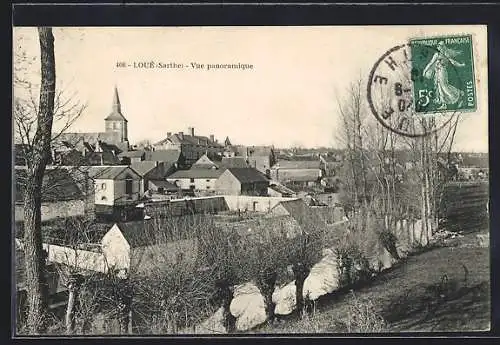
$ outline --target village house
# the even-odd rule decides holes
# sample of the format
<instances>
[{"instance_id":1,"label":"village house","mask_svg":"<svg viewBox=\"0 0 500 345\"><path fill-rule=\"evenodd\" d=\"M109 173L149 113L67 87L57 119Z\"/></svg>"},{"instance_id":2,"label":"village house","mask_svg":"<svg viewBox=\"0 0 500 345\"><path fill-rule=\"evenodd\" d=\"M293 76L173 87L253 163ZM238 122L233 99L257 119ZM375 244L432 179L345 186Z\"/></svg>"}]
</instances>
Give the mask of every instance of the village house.
<instances>
[{"instance_id":1,"label":"village house","mask_svg":"<svg viewBox=\"0 0 500 345\"><path fill-rule=\"evenodd\" d=\"M166 183L166 177L176 171L174 164L164 162L148 161L143 161L141 162L137 162L130 164L130 167L141 176L141 180L140 195L143 196L148 189L152 186L155 186L162 183L162 182ZM159 182L156 185L155 182ZM153 183L151 186L149 183Z\"/></svg>"},{"instance_id":2,"label":"village house","mask_svg":"<svg viewBox=\"0 0 500 345\"><path fill-rule=\"evenodd\" d=\"M41 213L42 221L44 221L56 218L61 218L80 215L84 214L86 210L85 198L77 183L73 178L69 172L64 169L55 168L49 168L44 175L42 189L42 198ZM24 192L26 184L26 170L19 167L15 169L15 221L24 221Z\"/></svg>"},{"instance_id":3,"label":"village house","mask_svg":"<svg viewBox=\"0 0 500 345\"><path fill-rule=\"evenodd\" d=\"M281 201L269 210L269 211L264 217L274 219L280 219L286 222L288 230L287 237L294 237L301 233L309 233L315 231L320 231L326 229L327 222L323 215L316 212L301 199L296 199L294 200L285 200Z\"/></svg>"},{"instance_id":4,"label":"village house","mask_svg":"<svg viewBox=\"0 0 500 345\"><path fill-rule=\"evenodd\" d=\"M171 199L179 197L181 192L179 188L175 185L165 180L149 180L146 189L145 196L150 199Z\"/></svg>"},{"instance_id":5,"label":"village house","mask_svg":"<svg viewBox=\"0 0 500 345\"><path fill-rule=\"evenodd\" d=\"M96 216L109 217L112 219L122 219L119 217L128 217L129 210L133 210L133 208L140 198L141 186L141 176L131 168L127 166L95 166L88 168L87 175L93 182L94 188L94 211Z\"/></svg>"},{"instance_id":6,"label":"village house","mask_svg":"<svg viewBox=\"0 0 500 345\"><path fill-rule=\"evenodd\" d=\"M204 155L200 157L197 161L192 164L191 169L219 169L221 166L221 164L217 164L205 154Z\"/></svg>"},{"instance_id":7,"label":"village house","mask_svg":"<svg viewBox=\"0 0 500 345\"><path fill-rule=\"evenodd\" d=\"M179 170L170 175L166 179L167 181L175 185L179 188L184 192L188 192L192 194L197 193L211 193L215 191L215 182L220 176L224 171L220 169L204 169L196 169L183 170Z\"/></svg>"},{"instance_id":8,"label":"village house","mask_svg":"<svg viewBox=\"0 0 500 345\"><path fill-rule=\"evenodd\" d=\"M269 177L271 168L276 162L274 148L270 146L250 146L245 148L244 152L240 152L240 155L244 156L249 166L256 169L264 174Z\"/></svg>"},{"instance_id":9,"label":"village house","mask_svg":"<svg viewBox=\"0 0 500 345\"><path fill-rule=\"evenodd\" d=\"M232 145L228 138L226 138L225 145L224 153L224 157L229 158L238 157L242 157L248 166L252 167L265 174L269 177L270 169L276 162L276 155L273 146L254 146Z\"/></svg>"},{"instance_id":10,"label":"village house","mask_svg":"<svg viewBox=\"0 0 500 345\"><path fill-rule=\"evenodd\" d=\"M141 162L145 160L146 152L145 150L133 150L129 151L121 152L118 156L122 161L123 163L130 164Z\"/></svg>"},{"instance_id":11,"label":"village house","mask_svg":"<svg viewBox=\"0 0 500 345\"><path fill-rule=\"evenodd\" d=\"M236 195L267 196L268 192L269 181L265 175L253 168L227 168L215 182L215 188L217 192L221 194Z\"/></svg>"},{"instance_id":12,"label":"village house","mask_svg":"<svg viewBox=\"0 0 500 345\"><path fill-rule=\"evenodd\" d=\"M235 156L233 157L223 157L221 163L219 164L223 167L228 168L245 168L250 167L250 166L244 157L239 156Z\"/></svg>"},{"instance_id":13,"label":"village house","mask_svg":"<svg viewBox=\"0 0 500 345\"><path fill-rule=\"evenodd\" d=\"M222 157L225 148L215 140L214 135L206 136L195 135L195 131L194 127L189 127L187 133L182 132L174 133L168 132L166 138L154 144L153 145L154 151L161 150L177 150L181 152L187 165L191 165L192 164L205 154L211 158Z\"/></svg>"},{"instance_id":14,"label":"village house","mask_svg":"<svg viewBox=\"0 0 500 345\"><path fill-rule=\"evenodd\" d=\"M281 160L271 167L271 177L275 180L285 184L301 185L306 186L312 186L317 184L325 174L321 160L304 161L286 160Z\"/></svg>"},{"instance_id":15,"label":"village house","mask_svg":"<svg viewBox=\"0 0 500 345\"><path fill-rule=\"evenodd\" d=\"M156 151L142 149L140 150L134 150L120 153L118 158L121 158L122 162L128 165L141 162L150 162L163 163L166 165L172 165L175 169L182 168L186 168L185 160L180 150L175 149L165 150L154 150Z\"/></svg>"},{"instance_id":16,"label":"village house","mask_svg":"<svg viewBox=\"0 0 500 345\"><path fill-rule=\"evenodd\" d=\"M159 265L174 265L182 262L188 264L194 262L197 254L197 242L195 238L190 236L189 222L182 218L167 220L153 219L141 221L116 223L111 228L103 237L101 241L102 251L110 268L124 275L131 274L146 274L152 269L160 267Z\"/></svg>"}]
</instances>

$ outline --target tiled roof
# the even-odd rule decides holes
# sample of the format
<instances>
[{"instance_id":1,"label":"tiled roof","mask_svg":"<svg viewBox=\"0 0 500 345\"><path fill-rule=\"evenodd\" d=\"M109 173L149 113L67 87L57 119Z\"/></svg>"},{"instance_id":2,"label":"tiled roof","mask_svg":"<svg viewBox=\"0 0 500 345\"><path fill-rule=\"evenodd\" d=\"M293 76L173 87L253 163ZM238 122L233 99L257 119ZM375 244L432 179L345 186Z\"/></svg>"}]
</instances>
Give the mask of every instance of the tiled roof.
<instances>
[{"instance_id":1,"label":"tiled roof","mask_svg":"<svg viewBox=\"0 0 500 345\"><path fill-rule=\"evenodd\" d=\"M294 191L280 184L273 183L268 187L280 193L291 194L297 194Z\"/></svg>"},{"instance_id":2,"label":"tiled roof","mask_svg":"<svg viewBox=\"0 0 500 345\"><path fill-rule=\"evenodd\" d=\"M88 173L91 178L98 179L114 179L120 174L124 171L128 169L134 174L136 174L139 178L139 174L132 169L127 166L93 166L88 168Z\"/></svg>"},{"instance_id":3,"label":"tiled roof","mask_svg":"<svg viewBox=\"0 0 500 345\"><path fill-rule=\"evenodd\" d=\"M121 157L136 158L140 158L146 155L144 150L137 150L135 151L128 151L122 152L117 156Z\"/></svg>"},{"instance_id":4,"label":"tiled roof","mask_svg":"<svg viewBox=\"0 0 500 345\"><path fill-rule=\"evenodd\" d=\"M111 152L107 151L103 151L105 152L90 152L86 155L85 160L91 165L118 165L121 163L120 159Z\"/></svg>"},{"instance_id":5,"label":"tiled roof","mask_svg":"<svg viewBox=\"0 0 500 345\"><path fill-rule=\"evenodd\" d=\"M194 163L193 164L191 168L214 168L212 167L218 168L218 165L214 163L211 159L206 156L208 155L203 155Z\"/></svg>"},{"instance_id":6,"label":"tiled roof","mask_svg":"<svg viewBox=\"0 0 500 345\"><path fill-rule=\"evenodd\" d=\"M142 221L138 221L118 223L117 224L118 227L127 241L131 247L140 247L150 245L156 243L157 237L153 220L146 220Z\"/></svg>"},{"instance_id":7,"label":"tiled roof","mask_svg":"<svg viewBox=\"0 0 500 345\"><path fill-rule=\"evenodd\" d=\"M253 168L230 168L226 169L229 170L233 176L234 176L242 183L265 182L269 181L267 177L257 170Z\"/></svg>"},{"instance_id":8,"label":"tiled roof","mask_svg":"<svg viewBox=\"0 0 500 345\"><path fill-rule=\"evenodd\" d=\"M174 144L183 144L194 145L209 146L213 146L218 148L222 148L224 146L214 141L211 141L209 137L203 136L197 136L199 135L192 136L184 133L181 137L178 133L174 133L169 137L162 140L156 143L155 145L160 145L164 144L168 142L172 142Z\"/></svg>"},{"instance_id":9,"label":"tiled roof","mask_svg":"<svg viewBox=\"0 0 500 345\"><path fill-rule=\"evenodd\" d=\"M320 226L325 225L325 220L318 216L318 214L311 209L304 201L300 199L294 200L288 200L282 201L270 210L272 214L273 209L282 206L293 219L301 226L304 231L308 232L312 231L317 230Z\"/></svg>"},{"instance_id":10,"label":"tiled roof","mask_svg":"<svg viewBox=\"0 0 500 345\"><path fill-rule=\"evenodd\" d=\"M157 187L159 187L163 188L168 191L177 191L178 189L178 187L171 183L167 181L161 180L150 180L149 182L153 184Z\"/></svg>"},{"instance_id":11,"label":"tiled roof","mask_svg":"<svg viewBox=\"0 0 500 345\"><path fill-rule=\"evenodd\" d=\"M70 200L77 200L83 198L82 192L75 181L67 170L63 169L47 169L43 178L42 193L42 201L46 202L50 202ZM22 202L24 199L24 191L27 180L27 174L25 169L15 169L15 184L16 202Z\"/></svg>"},{"instance_id":12,"label":"tiled roof","mask_svg":"<svg viewBox=\"0 0 500 345\"><path fill-rule=\"evenodd\" d=\"M178 162L181 157L181 151L179 150L157 150L153 151L145 151L145 161L171 162Z\"/></svg>"},{"instance_id":13,"label":"tiled roof","mask_svg":"<svg viewBox=\"0 0 500 345\"><path fill-rule=\"evenodd\" d=\"M84 238L86 243L96 244L100 242L105 233L111 228L112 224L95 222L91 223L83 223L84 227L77 226L82 216L73 216L75 217L59 218L47 221L43 221L41 225L42 237L43 243L61 245L63 246L72 244L75 240L75 236L80 239ZM24 222L15 222L16 238L22 238L24 231Z\"/></svg>"},{"instance_id":14,"label":"tiled roof","mask_svg":"<svg viewBox=\"0 0 500 345\"><path fill-rule=\"evenodd\" d=\"M182 178L180 179L188 178L201 179L205 178L210 179L215 179L219 177L223 173L225 169L190 169L188 170L179 170L168 176L167 179L177 179Z\"/></svg>"},{"instance_id":15,"label":"tiled roof","mask_svg":"<svg viewBox=\"0 0 500 345\"><path fill-rule=\"evenodd\" d=\"M246 156L248 153L248 156L269 156L274 154L274 150L273 147L269 146L238 146L234 147L236 152L241 156Z\"/></svg>"},{"instance_id":16,"label":"tiled roof","mask_svg":"<svg viewBox=\"0 0 500 345\"><path fill-rule=\"evenodd\" d=\"M130 167L135 171L142 177L143 177L154 169L156 168L156 162L154 161L142 161L140 162L134 162L130 164Z\"/></svg>"},{"instance_id":17,"label":"tiled roof","mask_svg":"<svg viewBox=\"0 0 500 345\"><path fill-rule=\"evenodd\" d=\"M249 167L249 166L244 157L240 157L238 156L236 157L223 157L222 160L221 164L223 167L230 168L244 168Z\"/></svg>"},{"instance_id":18,"label":"tiled roof","mask_svg":"<svg viewBox=\"0 0 500 345\"><path fill-rule=\"evenodd\" d=\"M299 161L297 160L281 160L276 163L273 167L275 170L276 168L283 169L320 169L321 165L321 162L317 159L312 161L306 160Z\"/></svg>"}]
</instances>

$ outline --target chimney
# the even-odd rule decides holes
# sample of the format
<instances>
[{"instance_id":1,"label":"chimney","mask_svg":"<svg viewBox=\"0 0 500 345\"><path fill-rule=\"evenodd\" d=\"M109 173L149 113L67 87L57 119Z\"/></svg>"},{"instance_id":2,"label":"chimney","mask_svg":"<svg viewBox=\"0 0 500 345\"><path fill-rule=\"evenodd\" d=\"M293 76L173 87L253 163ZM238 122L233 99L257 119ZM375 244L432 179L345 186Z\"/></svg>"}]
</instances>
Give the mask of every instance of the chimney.
<instances>
[{"instance_id":1,"label":"chimney","mask_svg":"<svg viewBox=\"0 0 500 345\"><path fill-rule=\"evenodd\" d=\"M184 133L183 132L179 132L178 135L182 141L184 138Z\"/></svg>"},{"instance_id":2,"label":"chimney","mask_svg":"<svg viewBox=\"0 0 500 345\"><path fill-rule=\"evenodd\" d=\"M171 132L167 132L167 138L171 136Z\"/></svg>"},{"instance_id":3,"label":"chimney","mask_svg":"<svg viewBox=\"0 0 500 345\"><path fill-rule=\"evenodd\" d=\"M188 134L192 136L193 136L195 135L194 128L195 127L188 127Z\"/></svg>"},{"instance_id":4,"label":"chimney","mask_svg":"<svg viewBox=\"0 0 500 345\"><path fill-rule=\"evenodd\" d=\"M210 135L210 140L211 142L215 142L215 138L213 134Z\"/></svg>"}]
</instances>

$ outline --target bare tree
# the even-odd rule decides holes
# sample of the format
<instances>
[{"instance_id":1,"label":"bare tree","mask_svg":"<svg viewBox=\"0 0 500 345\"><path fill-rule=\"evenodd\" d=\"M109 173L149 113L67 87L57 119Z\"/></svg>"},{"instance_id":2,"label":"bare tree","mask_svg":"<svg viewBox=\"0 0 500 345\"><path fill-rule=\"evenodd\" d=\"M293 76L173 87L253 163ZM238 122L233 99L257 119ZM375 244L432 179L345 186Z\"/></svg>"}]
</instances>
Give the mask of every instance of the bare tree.
<instances>
[{"instance_id":1,"label":"bare tree","mask_svg":"<svg viewBox=\"0 0 500 345\"><path fill-rule=\"evenodd\" d=\"M24 216L25 226L24 230L25 252L25 264L26 268L28 311L27 325L29 333L37 333L44 330L44 323L42 319L47 305L47 289L44 274L45 261L43 253L41 233L41 189L44 172L50 157L50 144L52 128L56 76L55 71L54 38L51 27L42 27L38 28L41 58L41 82L39 106L32 150L30 155L28 173L29 178L26 185L24 201Z\"/></svg>"},{"instance_id":2,"label":"bare tree","mask_svg":"<svg viewBox=\"0 0 500 345\"><path fill-rule=\"evenodd\" d=\"M43 316L47 305L46 284L44 280L44 270L45 260L42 249L41 230L41 202L45 187L43 181L47 165L51 162L52 156L51 148L54 142L83 112L86 106L73 101L74 96L66 97L64 92L56 89L56 75L53 30L49 27L42 27L37 30L40 47L40 69L39 82L33 68L37 60L37 56L30 56L24 48L22 39L18 37L17 46L14 52L14 73L13 77L14 95L13 113L14 123L14 136L23 157L26 170L26 177L23 182L24 206L24 220L25 224L24 239L26 247L26 264L28 295L28 311L27 328L30 333L36 333L44 330ZM55 122L59 125L60 129L57 133L52 132Z\"/></svg>"}]
</instances>

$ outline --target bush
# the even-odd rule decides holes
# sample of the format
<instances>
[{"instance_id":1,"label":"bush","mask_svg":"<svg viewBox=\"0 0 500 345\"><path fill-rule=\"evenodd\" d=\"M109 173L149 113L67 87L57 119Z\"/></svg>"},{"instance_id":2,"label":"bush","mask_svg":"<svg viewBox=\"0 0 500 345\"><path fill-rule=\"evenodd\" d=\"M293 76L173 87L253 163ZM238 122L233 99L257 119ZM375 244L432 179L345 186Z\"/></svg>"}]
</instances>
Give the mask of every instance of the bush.
<instances>
[{"instance_id":1,"label":"bush","mask_svg":"<svg viewBox=\"0 0 500 345\"><path fill-rule=\"evenodd\" d=\"M360 249L356 244L342 246L336 249L337 259L337 267L339 271L339 287L341 288L350 286L357 283L365 281L371 278L372 274L368 260Z\"/></svg>"},{"instance_id":2,"label":"bush","mask_svg":"<svg viewBox=\"0 0 500 345\"><path fill-rule=\"evenodd\" d=\"M382 244L387 251L389 252L394 259L399 260L400 258L396 248L397 238L395 234L394 234L389 230L382 230L379 235L379 239Z\"/></svg>"},{"instance_id":3,"label":"bush","mask_svg":"<svg viewBox=\"0 0 500 345\"><path fill-rule=\"evenodd\" d=\"M347 319L345 323L347 328L347 333L374 333L383 332L387 326L385 321L375 310L373 303L369 300L361 300L355 295L354 291L351 291L351 296L349 300Z\"/></svg>"}]
</instances>

